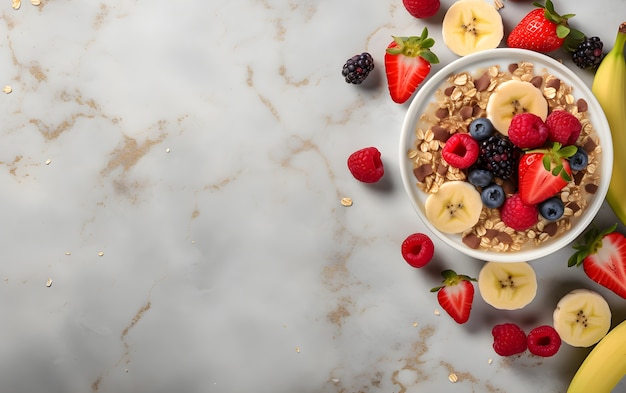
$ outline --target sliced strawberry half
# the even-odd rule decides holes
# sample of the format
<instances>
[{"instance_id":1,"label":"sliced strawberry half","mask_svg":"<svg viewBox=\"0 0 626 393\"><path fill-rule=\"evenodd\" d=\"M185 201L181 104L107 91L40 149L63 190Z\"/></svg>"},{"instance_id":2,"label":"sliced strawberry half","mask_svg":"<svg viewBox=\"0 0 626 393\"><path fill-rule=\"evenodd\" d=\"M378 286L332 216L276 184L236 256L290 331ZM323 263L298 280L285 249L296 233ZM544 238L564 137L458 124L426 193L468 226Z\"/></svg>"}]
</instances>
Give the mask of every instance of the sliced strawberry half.
<instances>
[{"instance_id":1,"label":"sliced strawberry half","mask_svg":"<svg viewBox=\"0 0 626 393\"><path fill-rule=\"evenodd\" d=\"M568 266L578 266L582 265L585 272L590 279L612 291L621 297L626 299L626 237L619 232L615 232L617 226L616 224L611 227L602 231L592 226L584 235L581 242L572 247L577 251L568 259Z\"/></svg>"},{"instance_id":2,"label":"sliced strawberry half","mask_svg":"<svg viewBox=\"0 0 626 393\"><path fill-rule=\"evenodd\" d=\"M459 275L452 270L445 270L441 273L443 277L443 285L431 289L431 292L437 292L437 298L440 305L457 323L464 324L469 319L474 297L474 287L472 283L475 279L465 275Z\"/></svg>"},{"instance_id":3,"label":"sliced strawberry half","mask_svg":"<svg viewBox=\"0 0 626 393\"><path fill-rule=\"evenodd\" d=\"M518 185L520 197L523 203L527 205L534 205L543 201L553 196L561 190L572 178L572 172L569 163L567 159L576 153L577 149L574 145L563 147L558 143L554 143L551 149L530 150L520 158L518 170Z\"/></svg>"},{"instance_id":4,"label":"sliced strawberry half","mask_svg":"<svg viewBox=\"0 0 626 393\"><path fill-rule=\"evenodd\" d=\"M389 45L386 50L385 57L385 70L387 78L388 86L392 100L397 103L403 103L407 101L430 72L431 64L437 64L439 61L437 57L430 49L435 43L433 39L428 37L428 31L425 27L420 37L393 37L393 41Z\"/></svg>"}]
</instances>

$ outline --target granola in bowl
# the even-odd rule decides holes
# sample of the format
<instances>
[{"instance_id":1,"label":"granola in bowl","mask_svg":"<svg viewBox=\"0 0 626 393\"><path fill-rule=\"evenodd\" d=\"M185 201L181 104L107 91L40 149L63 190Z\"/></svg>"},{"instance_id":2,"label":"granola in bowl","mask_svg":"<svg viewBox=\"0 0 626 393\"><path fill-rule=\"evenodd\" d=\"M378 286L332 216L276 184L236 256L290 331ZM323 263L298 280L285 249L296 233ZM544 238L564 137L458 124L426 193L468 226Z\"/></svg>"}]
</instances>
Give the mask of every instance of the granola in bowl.
<instances>
[{"instance_id":1,"label":"granola in bowl","mask_svg":"<svg viewBox=\"0 0 626 393\"><path fill-rule=\"evenodd\" d=\"M611 171L612 158L612 145L606 119L588 88L570 71L560 63L544 55L518 49L495 49L462 58L448 65L424 85L412 103L403 125L400 154L403 182L414 206L426 225L444 241L470 256L485 260L511 261L536 259L555 251L572 241L591 221L601 206L607 189ZM499 209L483 206L478 223L459 234L441 233L426 218L424 203L429 194L436 193L444 182L467 181L468 171L448 165L442 158L442 150L450 136L456 133L467 133L469 125L474 119L487 116L486 108L489 98L499 85L510 80L527 81L540 91L547 102L549 111L564 110L576 116L581 124L581 133L575 144L586 151L589 161L585 169L573 172L573 177L558 194L565 208L562 216L556 220L548 220L540 216L536 224L526 230L516 230L502 223ZM517 188L515 180L495 178L497 182L509 197Z\"/></svg>"}]
</instances>

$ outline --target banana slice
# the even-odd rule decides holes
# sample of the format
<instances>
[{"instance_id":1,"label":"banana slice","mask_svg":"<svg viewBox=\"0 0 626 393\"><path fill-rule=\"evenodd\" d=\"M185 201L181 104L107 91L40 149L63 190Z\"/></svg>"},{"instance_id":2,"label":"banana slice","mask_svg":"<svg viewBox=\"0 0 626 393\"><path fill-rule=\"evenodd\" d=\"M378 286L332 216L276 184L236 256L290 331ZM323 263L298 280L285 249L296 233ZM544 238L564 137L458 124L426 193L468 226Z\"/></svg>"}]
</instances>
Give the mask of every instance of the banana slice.
<instances>
[{"instance_id":1,"label":"banana slice","mask_svg":"<svg viewBox=\"0 0 626 393\"><path fill-rule=\"evenodd\" d=\"M483 265L478 277L478 285L480 294L484 301L497 309L510 310L520 309L526 306L535 298L537 291L537 281L535 272L531 265L526 262L506 263L492 262L488 262Z\"/></svg>"},{"instance_id":2,"label":"banana slice","mask_svg":"<svg viewBox=\"0 0 626 393\"><path fill-rule=\"evenodd\" d=\"M460 0L450 6L445 15L442 24L442 35L444 43L451 51L460 56L464 56L471 53L498 47L504 35L503 21L498 11L490 4L482 0Z\"/></svg>"},{"instance_id":3,"label":"banana slice","mask_svg":"<svg viewBox=\"0 0 626 393\"><path fill-rule=\"evenodd\" d=\"M563 341L572 346L577 347L588 347L598 342L606 335L610 328L611 324L611 311L607 302L600 294L594 291L586 289L577 289L568 293L559 301L553 314L553 326Z\"/></svg>"},{"instance_id":4,"label":"banana slice","mask_svg":"<svg viewBox=\"0 0 626 393\"><path fill-rule=\"evenodd\" d=\"M512 118L516 113L530 112L538 116L545 121L548 113L548 104L541 90L535 87L532 83L518 80L509 80L500 84L489 97L486 109L487 117L501 134L508 135L508 129Z\"/></svg>"},{"instance_id":5,"label":"banana slice","mask_svg":"<svg viewBox=\"0 0 626 393\"><path fill-rule=\"evenodd\" d=\"M427 219L440 231L446 233L460 233L474 226L478 221L483 206L480 194L473 185L464 181L451 181L442 184L437 192L429 195L425 202L425 211Z\"/></svg>"}]
</instances>

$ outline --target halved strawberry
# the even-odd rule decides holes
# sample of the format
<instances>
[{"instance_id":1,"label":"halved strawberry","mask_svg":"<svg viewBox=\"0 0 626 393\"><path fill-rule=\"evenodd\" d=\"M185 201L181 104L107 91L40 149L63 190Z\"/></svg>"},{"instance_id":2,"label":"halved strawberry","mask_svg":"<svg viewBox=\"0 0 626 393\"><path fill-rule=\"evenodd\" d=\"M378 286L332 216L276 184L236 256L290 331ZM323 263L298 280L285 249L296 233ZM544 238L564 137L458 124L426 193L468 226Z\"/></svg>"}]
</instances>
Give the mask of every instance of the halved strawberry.
<instances>
[{"instance_id":1,"label":"halved strawberry","mask_svg":"<svg viewBox=\"0 0 626 393\"><path fill-rule=\"evenodd\" d=\"M386 50L385 57L385 68L389 90L392 100L397 103L403 103L407 101L430 72L431 64L435 64L439 62L438 57L429 49L436 43L433 39L428 37L428 31L425 27L420 37L393 37L394 41L389 44Z\"/></svg>"},{"instance_id":2,"label":"halved strawberry","mask_svg":"<svg viewBox=\"0 0 626 393\"><path fill-rule=\"evenodd\" d=\"M567 159L576 153L577 149L574 145L563 147L558 143L554 143L551 149L543 149L527 151L520 159L518 170L518 186L520 197L523 203L527 205L534 205L543 201L553 196L561 190L572 178L572 173L569 162Z\"/></svg>"},{"instance_id":3,"label":"halved strawberry","mask_svg":"<svg viewBox=\"0 0 626 393\"><path fill-rule=\"evenodd\" d=\"M578 266L582 265L585 272L590 279L612 291L621 297L626 299L626 237L619 232L615 232L617 224L600 232L595 226L591 228L584 234L581 242L572 247L577 251L568 259L568 266Z\"/></svg>"},{"instance_id":4,"label":"halved strawberry","mask_svg":"<svg viewBox=\"0 0 626 393\"><path fill-rule=\"evenodd\" d=\"M471 281L477 280L465 275L459 275L452 270L445 270L441 273L444 279L443 285L431 289L431 292L437 292L437 298L440 305L457 323L462 324L468 321L474 297L474 287Z\"/></svg>"}]
</instances>

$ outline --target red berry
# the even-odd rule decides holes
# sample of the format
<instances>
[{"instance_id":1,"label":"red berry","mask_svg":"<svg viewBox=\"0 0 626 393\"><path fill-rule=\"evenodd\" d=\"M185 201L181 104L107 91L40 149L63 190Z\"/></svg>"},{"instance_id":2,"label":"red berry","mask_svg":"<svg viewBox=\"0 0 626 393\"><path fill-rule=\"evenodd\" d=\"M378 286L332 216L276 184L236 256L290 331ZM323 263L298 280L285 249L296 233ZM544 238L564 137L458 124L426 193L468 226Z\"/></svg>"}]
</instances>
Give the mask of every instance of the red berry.
<instances>
[{"instance_id":1,"label":"red berry","mask_svg":"<svg viewBox=\"0 0 626 393\"><path fill-rule=\"evenodd\" d=\"M401 248L401 252L403 257L409 265L418 268L425 266L432 258L434 254L434 245L431 239L426 234L420 233L415 233L408 236L403 242Z\"/></svg>"},{"instance_id":2,"label":"red berry","mask_svg":"<svg viewBox=\"0 0 626 393\"><path fill-rule=\"evenodd\" d=\"M479 153L479 147L478 143L470 134L464 133L455 133L446 142L442 150L442 157L451 166L462 169L469 168L477 160Z\"/></svg>"},{"instance_id":3,"label":"red berry","mask_svg":"<svg viewBox=\"0 0 626 393\"><path fill-rule=\"evenodd\" d=\"M417 18L427 18L436 14L440 7L440 0L403 0L403 3L408 12L413 16Z\"/></svg>"},{"instance_id":4,"label":"red berry","mask_svg":"<svg viewBox=\"0 0 626 393\"><path fill-rule=\"evenodd\" d=\"M555 110L548 115L546 119L546 124L549 130L548 139L553 142L557 142L564 146L575 144L580 135L582 126L579 120L572 114L563 110Z\"/></svg>"},{"instance_id":5,"label":"red berry","mask_svg":"<svg viewBox=\"0 0 626 393\"><path fill-rule=\"evenodd\" d=\"M561 339L559 335L553 327L548 325L543 325L531 330L527 338L527 345L530 352L535 355L545 357L549 357L555 355L559 350L561 343Z\"/></svg>"},{"instance_id":6,"label":"red berry","mask_svg":"<svg viewBox=\"0 0 626 393\"><path fill-rule=\"evenodd\" d=\"M535 225L538 221L538 210L536 205L525 205L521 199L519 193L516 193L506 199L500 210L500 214L502 222L513 229L520 231L523 231Z\"/></svg>"},{"instance_id":7,"label":"red berry","mask_svg":"<svg viewBox=\"0 0 626 393\"><path fill-rule=\"evenodd\" d=\"M347 162L349 170L356 179L365 183L375 183L385 174L380 151L374 147L367 147L352 153L349 157Z\"/></svg>"},{"instance_id":8,"label":"red berry","mask_svg":"<svg viewBox=\"0 0 626 393\"><path fill-rule=\"evenodd\" d=\"M527 340L526 335L520 327L512 323L504 323L493 327L492 334L494 338L493 347L496 353L502 356L510 356L524 352L527 348Z\"/></svg>"},{"instance_id":9,"label":"red berry","mask_svg":"<svg viewBox=\"0 0 626 393\"><path fill-rule=\"evenodd\" d=\"M513 116L508 131L508 136L512 143L522 149L531 148L536 148L542 146L548 138L548 127L540 117L530 112L520 113Z\"/></svg>"}]
</instances>

